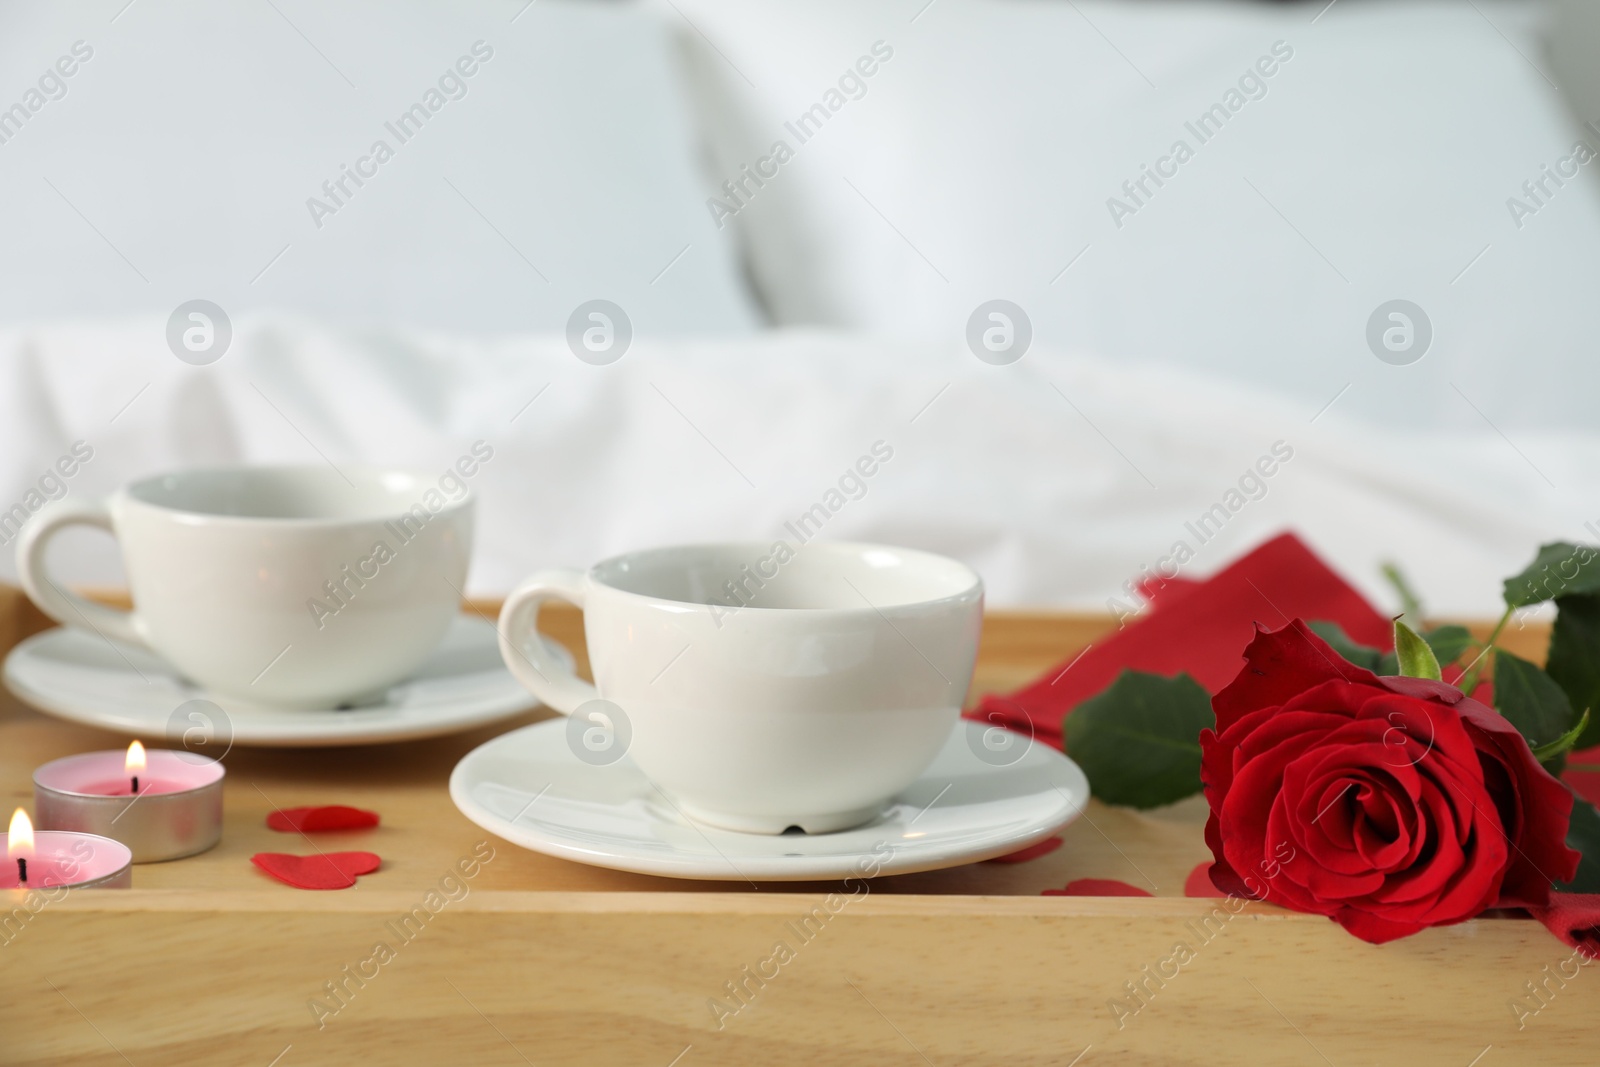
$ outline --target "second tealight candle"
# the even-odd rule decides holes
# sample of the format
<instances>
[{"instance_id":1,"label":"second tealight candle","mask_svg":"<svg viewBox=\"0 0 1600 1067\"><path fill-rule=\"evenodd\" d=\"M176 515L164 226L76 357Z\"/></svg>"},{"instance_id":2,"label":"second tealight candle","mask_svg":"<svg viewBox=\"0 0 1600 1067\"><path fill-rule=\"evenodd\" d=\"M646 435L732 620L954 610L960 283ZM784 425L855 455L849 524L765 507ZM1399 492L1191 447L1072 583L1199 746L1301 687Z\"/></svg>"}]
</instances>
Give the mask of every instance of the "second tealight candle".
<instances>
[{"instance_id":1,"label":"second tealight candle","mask_svg":"<svg viewBox=\"0 0 1600 1067\"><path fill-rule=\"evenodd\" d=\"M124 843L132 851L134 863L163 861L193 855L215 846L222 832L223 764L185 752L156 749L146 752L136 740L127 752L96 752L62 758L39 767L34 774L36 816L40 830L63 830L102 835Z\"/></svg>"}]
</instances>

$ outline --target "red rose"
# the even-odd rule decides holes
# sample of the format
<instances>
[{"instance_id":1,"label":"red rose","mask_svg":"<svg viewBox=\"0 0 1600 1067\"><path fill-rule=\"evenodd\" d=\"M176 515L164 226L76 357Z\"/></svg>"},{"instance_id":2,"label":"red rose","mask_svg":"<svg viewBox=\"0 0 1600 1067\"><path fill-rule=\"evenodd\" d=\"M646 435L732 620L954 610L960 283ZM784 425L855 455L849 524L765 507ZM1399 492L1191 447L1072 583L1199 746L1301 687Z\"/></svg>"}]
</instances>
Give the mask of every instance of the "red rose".
<instances>
[{"instance_id":1,"label":"red rose","mask_svg":"<svg viewBox=\"0 0 1600 1067\"><path fill-rule=\"evenodd\" d=\"M1573 801L1568 790L1540 766L1517 730L1497 712L1446 684L1422 679L1378 676L1347 662L1297 620L1279 631L1259 631L1245 653L1246 667L1213 700L1217 729L1201 732L1202 778L1211 810L1205 835L1216 859L1210 874L1218 889L1329 917L1363 940L1379 944L1431 926L1464 921L1491 907L1541 907L1549 903L1551 882L1572 879L1580 856L1564 845Z\"/></svg>"}]
</instances>

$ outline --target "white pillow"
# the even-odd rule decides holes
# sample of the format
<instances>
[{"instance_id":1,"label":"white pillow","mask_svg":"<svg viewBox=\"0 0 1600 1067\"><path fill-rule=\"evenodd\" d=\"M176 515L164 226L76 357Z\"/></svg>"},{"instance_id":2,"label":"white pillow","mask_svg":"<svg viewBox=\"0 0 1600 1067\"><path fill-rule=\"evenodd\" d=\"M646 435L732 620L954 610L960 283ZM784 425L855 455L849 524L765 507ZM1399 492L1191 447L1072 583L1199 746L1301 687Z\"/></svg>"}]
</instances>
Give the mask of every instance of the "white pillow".
<instances>
[{"instance_id":1,"label":"white pillow","mask_svg":"<svg viewBox=\"0 0 1600 1067\"><path fill-rule=\"evenodd\" d=\"M697 29L683 27L722 182L786 142L794 154L724 222L740 232L761 294L779 321L959 338L980 301L1008 298L1031 316L1034 342L1215 371L1291 392L1313 412L1345 389L1339 409L1378 420L1490 431L1484 423L1590 426L1600 366L1592 357L1592 295L1600 286L1600 217L1591 165L1532 214L1514 220L1507 201L1570 155L1577 140L1600 148L1600 135L1578 128L1537 66L1541 48L1527 4L1343 0L1337 4L997 0L885 3L674 0ZM1368 317L1393 298L1416 302L1432 320L1432 350L1410 367L1381 363L1366 343ZM875 48L893 56L839 97L841 77ZM791 124L820 102L829 116L814 133ZM1221 105L1221 131L1192 129L1202 115ZM1162 163L1181 139L1194 158ZM1174 172L1159 187L1144 174L1155 165Z\"/></svg>"},{"instance_id":2,"label":"white pillow","mask_svg":"<svg viewBox=\"0 0 1600 1067\"><path fill-rule=\"evenodd\" d=\"M89 11L75 5L9 4L0 15L0 112L18 103L24 113L0 124L0 191L9 211L0 261L0 322L170 311L185 300L208 298L236 318L256 308L281 308L333 318L471 332L561 330L579 303L602 297L623 306L637 332L712 333L751 330L760 320L742 285L731 244L707 219L676 51L652 12L625 6L515 0L212 4L191 1ZM393 155L380 163L372 149L380 140ZM395 126L417 104L423 117ZM358 186L346 168L368 172Z\"/></svg>"}]
</instances>

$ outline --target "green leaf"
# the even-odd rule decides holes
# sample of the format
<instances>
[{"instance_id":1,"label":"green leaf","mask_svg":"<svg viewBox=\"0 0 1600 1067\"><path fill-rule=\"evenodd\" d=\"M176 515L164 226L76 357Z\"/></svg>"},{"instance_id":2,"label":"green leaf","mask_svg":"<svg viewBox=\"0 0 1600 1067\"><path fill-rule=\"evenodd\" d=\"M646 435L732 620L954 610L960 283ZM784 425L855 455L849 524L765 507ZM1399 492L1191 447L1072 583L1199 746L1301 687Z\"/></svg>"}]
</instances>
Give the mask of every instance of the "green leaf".
<instances>
[{"instance_id":1,"label":"green leaf","mask_svg":"<svg viewBox=\"0 0 1600 1067\"><path fill-rule=\"evenodd\" d=\"M1394 623L1396 654L1400 674L1406 677L1442 680L1440 666L1432 649L1424 639L1397 617Z\"/></svg>"},{"instance_id":2,"label":"green leaf","mask_svg":"<svg viewBox=\"0 0 1600 1067\"><path fill-rule=\"evenodd\" d=\"M1521 732L1531 748L1535 749L1555 741L1572 728L1574 718L1571 703L1561 688L1543 670L1531 663L1502 649L1497 651L1495 658L1494 693L1497 710Z\"/></svg>"},{"instance_id":3,"label":"green leaf","mask_svg":"<svg viewBox=\"0 0 1600 1067\"><path fill-rule=\"evenodd\" d=\"M1172 803L1201 790L1199 733L1215 723L1208 693L1186 673L1170 678L1125 669L1106 690L1078 706L1066 720L1065 748L1089 778L1093 795L1109 803L1146 809Z\"/></svg>"},{"instance_id":4,"label":"green leaf","mask_svg":"<svg viewBox=\"0 0 1600 1067\"><path fill-rule=\"evenodd\" d=\"M1421 635L1432 649L1439 664L1443 667L1455 664L1475 643L1470 631L1465 627L1457 625L1447 625L1424 631Z\"/></svg>"},{"instance_id":5,"label":"green leaf","mask_svg":"<svg viewBox=\"0 0 1600 1067\"><path fill-rule=\"evenodd\" d=\"M1356 643L1337 623L1322 620L1308 622L1309 629L1326 642L1342 657L1353 665L1381 674L1385 654L1381 650Z\"/></svg>"},{"instance_id":6,"label":"green leaf","mask_svg":"<svg viewBox=\"0 0 1600 1067\"><path fill-rule=\"evenodd\" d=\"M1573 748L1575 742L1590 722L1590 712L1586 708L1582 713L1578 722L1573 728L1556 740L1533 749L1533 754L1539 762L1546 764L1564 755Z\"/></svg>"},{"instance_id":7,"label":"green leaf","mask_svg":"<svg viewBox=\"0 0 1600 1067\"><path fill-rule=\"evenodd\" d=\"M1558 542L1542 545L1535 559L1522 573L1504 581L1504 598L1507 605L1514 608L1537 604L1560 596L1600 593L1600 549Z\"/></svg>"},{"instance_id":8,"label":"green leaf","mask_svg":"<svg viewBox=\"0 0 1600 1067\"><path fill-rule=\"evenodd\" d=\"M1600 709L1600 594L1560 596L1556 601L1558 612L1551 634L1546 671L1565 691L1573 707L1580 709ZM1584 749L1600 743L1600 719L1591 718L1589 726L1573 745L1574 749Z\"/></svg>"},{"instance_id":9,"label":"green leaf","mask_svg":"<svg viewBox=\"0 0 1600 1067\"><path fill-rule=\"evenodd\" d=\"M1555 888L1563 891L1577 893L1600 893L1600 814L1591 803L1574 795L1574 804L1566 844L1581 853L1581 858L1575 877L1569 883L1556 883Z\"/></svg>"},{"instance_id":10,"label":"green leaf","mask_svg":"<svg viewBox=\"0 0 1600 1067\"><path fill-rule=\"evenodd\" d=\"M1337 624L1325 619L1307 623L1311 630L1324 640L1342 657L1351 663L1380 675L1396 675L1400 672L1396 655L1357 643ZM1463 626L1447 625L1423 632L1421 636L1433 650L1437 661L1443 666L1454 664L1474 642L1470 632Z\"/></svg>"}]
</instances>

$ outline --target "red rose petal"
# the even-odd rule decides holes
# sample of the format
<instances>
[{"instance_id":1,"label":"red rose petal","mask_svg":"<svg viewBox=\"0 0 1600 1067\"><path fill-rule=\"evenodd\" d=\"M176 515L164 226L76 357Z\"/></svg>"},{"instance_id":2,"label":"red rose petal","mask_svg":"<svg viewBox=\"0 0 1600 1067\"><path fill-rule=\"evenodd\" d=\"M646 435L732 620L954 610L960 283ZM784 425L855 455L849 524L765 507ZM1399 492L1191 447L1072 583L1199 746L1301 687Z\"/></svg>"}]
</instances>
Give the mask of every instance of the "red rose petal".
<instances>
[{"instance_id":1,"label":"red rose petal","mask_svg":"<svg viewBox=\"0 0 1600 1067\"><path fill-rule=\"evenodd\" d=\"M1140 888L1119 880L1086 878L1069 882L1063 889L1049 889L1042 891L1041 895L1084 896L1118 896L1151 897L1152 894Z\"/></svg>"},{"instance_id":2,"label":"red rose petal","mask_svg":"<svg viewBox=\"0 0 1600 1067\"><path fill-rule=\"evenodd\" d=\"M1496 800L1521 808L1521 825L1508 828L1514 848L1503 883L1498 906L1546 905L1550 894L1550 883L1569 881L1575 876L1580 854L1566 846L1565 840L1573 803L1571 793L1538 763L1514 726L1492 709L1472 700L1461 701L1462 719L1482 758L1497 763L1509 795Z\"/></svg>"},{"instance_id":3,"label":"red rose petal","mask_svg":"<svg viewBox=\"0 0 1600 1067\"><path fill-rule=\"evenodd\" d=\"M300 856L283 853L259 853L251 857L252 863L272 877L290 886L313 890L327 890L347 888L356 884L357 876L378 870L382 861L377 854L361 851L352 851Z\"/></svg>"},{"instance_id":4,"label":"red rose petal","mask_svg":"<svg viewBox=\"0 0 1600 1067\"><path fill-rule=\"evenodd\" d=\"M269 828L282 832L318 832L363 829L379 826L380 817L377 813L357 808L339 805L301 807L276 810L269 814L266 821Z\"/></svg>"},{"instance_id":5,"label":"red rose petal","mask_svg":"<svg viewBox=\"0 0 1600 1067\"><path fill-rule=\"evenodd\" d=\"M1212 699L1217 721L1217 733L1225 730L1244 714L1266 707L1281 706L1320 683L1336 680L1365 685L1378 684L1378 676L1347 662L1300 620L1296 619L1277 631L1260 629L1244 652L1246 664L1234 680Z\"/></svg>"},{"instance_id":6,"label":"red rose petal","mask_svg":"<svg viewBox=\"0 0 1600 1067\"><path fill-rule=\"evenodd\" d=\"M1355 936L1372 944L1381 944L1412 935L1433 924L1421 921L1411 922L1394 921L1371 912L1351 908L1341 910L1330 917Z\"/></svg>"},{"instance_id":7,"label":"red rose petal","mask_svg":"<svg viewBox=\"0 0 1600 1067\"><path fill-rule=\"evenodd\" d=\"M1185 897L1222 897L1226 895L1213 884L1210 871L1213 861L1204 861L1197 865L1186 878L1184 886Z\"/></svg>"},{"instance_id":8,"label":"red rose petal","mask_svg":"<svg viewBox=\"0 0 1600 1067\"><path fill-rule=\"evenodd\" d=\"M1061 846L1063 842L1060 837L1050 837L1010 854L992 858L986 862L999 863L1020 863L1041 857L1052 852Z\"/></svg>"}]
</instances>

